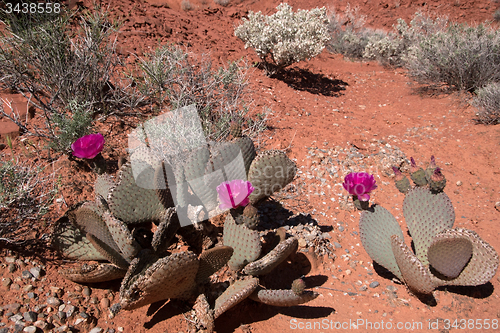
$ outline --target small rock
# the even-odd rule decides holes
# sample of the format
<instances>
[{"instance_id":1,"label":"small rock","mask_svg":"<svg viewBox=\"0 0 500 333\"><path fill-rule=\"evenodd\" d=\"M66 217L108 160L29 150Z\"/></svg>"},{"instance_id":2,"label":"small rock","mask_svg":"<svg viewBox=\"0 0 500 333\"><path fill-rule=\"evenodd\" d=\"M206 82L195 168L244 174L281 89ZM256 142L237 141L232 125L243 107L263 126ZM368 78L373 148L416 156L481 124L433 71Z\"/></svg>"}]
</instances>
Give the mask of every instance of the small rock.
<instances>
[{"instance_id":1,"label":"small rock","mask_svg":"<svg viewBox=\"0 0 500 333\"><path fill-rule=\"evenodd\" d=\"M8 268L9 273L13 273L17 270L17 266L13 263L9 263Z\"/></svg>"},{"instance_id":2,"label":"small rock","mask_svg":"<svg viewBox=\"0 0 500 333\"><path fill-rule=\"evenodd\" d=\"M37 327L35 326L26 326L28 327L24 327L23 332L30 333L36 333L37 329Z\"/></svg>"},{"instance_id":3,"label":"small rock","mask_svg":"<svg viewBox=\"0 0 500 333\"><path fill-rule=\"evenodd\" d=\"M396 292L397 290L397 288L395 286L391 285L390 285L386 287L386 289L392 292Z\"/></svg>"},{"instance_id":4,"label":"small rock","mask_svg":"<svg viewBox=\"0 0 500 333\"><path fill-rule=\"evenodd\" d=\"M374 281L370 283L369 286L371 288L375 288L379 286L380 285L379 282L375 281Z\"/></svg>"},{"instance_id":5,"label":"small rock","mask_svg":"<svg viewBox=\"0 0 500 333\"><path fill-rule=\"evenodd\" d=\"M5 287L10 287L11 283L12 285L12 280L9 278L5 278L3 279L2 280L2 285Z\"/></svg>"},{"instance_id":6,"label":"small rock","mask_svg":"<svg viewBox=\"0 0 500 333\"><path fill-rule=\"evenodd\" d=\"M26 285L23 289L25 292L29 292L33 290L33 285L29 284L30 285Z\"/></svg>"},{"instance_id":7,"label":"small rock","mask_svg":"<svg viewBox=\"0 0 500 333\"><path fill-rule=\"evenodd\" d=\"M43 273L41 268L39 267L32 267L30 270L30 272L35 279L39 279L42 274Z\"/></svg>"},{"instance_id":8,"label":"small rock","mask_svg":"<svg viewBox=\"0 0 500 333\"><path fill-rule=\"evenodd\" d=\"M47 300L47 304L54 307L57 307L62 303L61 300L55 297L48 297Z\"/></svg>"},{"instance_id":9,"label":"small rock","mask_svg":"<svg viewBox=\"0 0 500 333\"><path fill-rule=\"evenodd\" d=\"M82 291L82 287L78 285L77 284L74 288L75 291L77 292L81 292Z\"/></svg>"},{"instance_id":10,"label":"small rock","mask_svg":"<svg viewBox=\"0 0 500 333\"><path fill-rule=\"evenodd\" d=\"M91 289L87 286L86 285L83 289L83 295L86 296L90 296L91 294Z\"/></svg>"},{"instance_id":11,"label":"small rock","mask_svg":"<svg viewBox=\"0 0 500 333\"><path fill-rule=\"evenodd\" d=\"M341 233L342 232L345 230L343 226L339 226L338 229Z\"/></svg>"},{"instance_id":12,"label":"small rock","mask_svg":"<svg viewBox=\"0 0 500 333\"><path fill-rule=\"evenodd\" d=\"M39 315L35 312L31 311L26 311L28 312L24 312L23 317L26 322L35 322L37 320L38 316Z\"/></svg>"},{"instance_id":13,"label":"small rock","mask_svg":"<svg viewBox=\"0 0 500 333\"><path fill-rule=\"evenodd\" d=\"M117 327L117 331L121 333L122 332L124 332L124 328L122 327Z\"/></svg>"},{"instance_id":14,"label":"small rock","mask_svg":"<svg viewBox=\"0 0 500 333\"><path fill-rule=\"evenodd\" d=\"M369 288L365 285L364 285L360 287L360 291L365 291Z\"/></svg>"},{"instance_id":15,"label":"small rock","mask_svg":"<svg viewBox=\"0 0 500 333\"><path fill-rule=\"evenodd\" d=\"M100 305L102 309L107 309L110 305L110 300L107 298L102 298L100 302Z\"/></svg>"},{"instance_id":16,"label":"small rock","mask_svg":"<svg viewBox=\"0 0 500 333\"><path fill-rule=\"evenodd\" d=\"M342 248L342 245L341 244L337 242L333 242L336 248Z\"/></svg>"},{"instance_id":17,"label":"small rock","mask_svg":"<svg viewBox=\"0 0 500 333\"><path fill-rule=\"evenodd\" d=\"M15 323L22 320L23 318L23 316L19 314L15 314L11 316L10 315L9 320Z\"/></svg>"},{"instance_id":18,"label":"small rock","mask_svg":"<svg viewBox=\"0 0 500 333\"><path fill-rule=\"evenodd\" d=\"M495 207L496 210L500 212L500 201L498 202L496 202Z\"/></svg>"},{"instance_id":19,"label":"small rock","mask_svg":"<svg viewBox=\"0 0 500 333\"><path fill-rule=\"evenodd\" d=\"M25 279L29 279L33 278L33 275L30 273L31 272L26 270L22 272L22 278Z\"/></svg>"},{"instance_id":20,"label":"small rock","mask_svg":"<svg viewBox=\"0 0 500 333\"><path fill-rule=\"evenodd\" d=\"M457 187L458 186L461 186L463 184L462 181L461 182L460 180L456 182Z\"/></svg>"},{"instance_id":21,"label":"small rock","mask_svg":"<svg viewBox=\"0 0 500 333\"><path fill-rule=\"evenodd\" d=\"M46 321L42 320L36 320L38 321L34 322L34 326L35 326L39 328L44 331L46 331L48 328L48 323Z\"/></svg>"},{"instance_id":22,"label":"small rock","mask_svg":"<svg viewBox=\"0 0 500 333\"><path fill-rule=\"evenodd\" d=\"M29 299L34 299L38 296L33 292L31 292L27 293L28 300Z\"/></svg>"},{"instance_id":23,"label":"small rock","mask_svg":"<svg viewBox=\"0 0 500 333\"><path fill-rule=\"evenodd\" d=\"M6 305L3 306L3 310L6 311L10 312L17 313L21 307L21 304L17 303L14 303Z\"/></svg>"},{"instance_id":24,"label":"small rock","mask_svg":"<svg viewBox=\"0 0 500 333\"><path fill-rule=\"evenodd\" d=\"M298 246L302 248L303 248L307 246L307 243L305 239L304 238L300 238L298 242Z\"/></svg>"},{"instance_id":25,"label":"small rock","mask_svg":"<svg viewBox=\"0 0 500 333\"><path fill-rule=\"evenodd\" d=\"M75 312L76 311L76 307L73 305L67 305L64 310L66 313L67 317L71 317Z\"/></svg>"},{"instance_id":26,"label":"small rock","mask_svg":"<svg viewBox=\"0 0 500 333\"><path fill-rule=\"evenodd\" d=\"M99 302L98 298L95 296L93 296L90 301L91 304L98 304Z\"/></svg>"},{"instance_id":27,"label":"small rock","mask_svg":"<svg viewBox=\"0 0 500 333\"><path fill-rule=\"evenodd\" d=\"M9 263L13 263L15 262L17 258L15 257L4 257L4 260L5 262L11 264Z\"/></svg>"},{"instance_id":28,"label":"small rock","mask_svg":"<svg viewBox=\"0 0 500 333\"><path fill-rule=\"evenodd\" d=\"M103 329L99 327L95 327L88 333L100 333L104 330Z\"/></svg>"},{"instance_id":29,"label":"small rock","mask_svg":"<svg viewBox=\"0 0 500 333\"><path fill-rule=\"evenodd\" d=\"M21 289L20 285L16 283L14 283L10 285L10 290L12 290L16 291Z\"/></svg>"}]
</instances>

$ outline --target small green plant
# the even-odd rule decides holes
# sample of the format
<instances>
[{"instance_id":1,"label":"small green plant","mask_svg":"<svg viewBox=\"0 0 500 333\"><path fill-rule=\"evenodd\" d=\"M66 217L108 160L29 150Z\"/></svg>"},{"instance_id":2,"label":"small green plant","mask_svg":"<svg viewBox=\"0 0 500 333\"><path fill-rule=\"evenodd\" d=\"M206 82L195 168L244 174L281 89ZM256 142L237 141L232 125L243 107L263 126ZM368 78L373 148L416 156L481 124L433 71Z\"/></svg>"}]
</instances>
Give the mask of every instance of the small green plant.
<instances>
[{"instance_id":1,"label":"small green plant","mask_svg":"<svg viewBox=\"0 0 500 333\"><path fill-rule=\"evenodd\" d=\"M494 82L489 84L484 87L477 90L476 95L473 99L472 105L477 108L478 112L476 113L479 122L486 124L496 124L500 123L500 83Z\"/></svg>"},{"instance_id":2,"label":"small green plant","mask_svg":"<svg viewBox=\"0 0 500 333\"><path fill-rule=\"evenodd\" d=\"M294 63L312 58L321 53L326 43L330 38L328 34L328 21L325 7L308 10L299 10L294 13L291 6L286 3L282 3L277 8L278 12L268 17L259 12L249 12L248 19L243 18L243 23L235 29L235 35L245 43L245 48L252 47L261 60L267 74L271 75Z\"/></svg>"}]
</instances>

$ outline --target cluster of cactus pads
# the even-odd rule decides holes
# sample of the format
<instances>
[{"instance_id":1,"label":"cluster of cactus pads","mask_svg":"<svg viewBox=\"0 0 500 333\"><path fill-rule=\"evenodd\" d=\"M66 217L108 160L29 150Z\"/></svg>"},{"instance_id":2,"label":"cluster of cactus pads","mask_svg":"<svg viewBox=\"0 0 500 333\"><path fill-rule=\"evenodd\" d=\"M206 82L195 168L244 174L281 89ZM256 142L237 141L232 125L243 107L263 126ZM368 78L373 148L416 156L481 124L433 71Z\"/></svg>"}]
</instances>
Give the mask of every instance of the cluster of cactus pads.
<instances>
[{"instance_id":1,"label":"cluster of cactus pads","mask_svg":"<svg viewBox=\"0 0 500 333\"><path fill-rule=\"evenodd\" d=\"M297 249L297 238L288 238L282 233L282 241L271 252L259 259L261 250L260 239L256 228L259 223L259 217L255 204L292 181L296 172L295 164L281 151L266 151L257 155L252 140L241 135L241 128L232 124L232 141L209 144L210 149L193 151L185 160L183 165L173 167L166 162L156 158L154 153L141 148L136 150L130 157L130 161L120 167L116 179L106 174L98 176L95 185L95 201L84 202L71 207L59 221L52 243L67 257L84 261L95 261L76 268L66 268L59 271L65 278L80 283L100 282L123 278L120 290L120 303L115 309L131 310L157 301L169 299L193 299L198 296L195 307L200 327L211 332L214 320L225 311L247 297L269 304L290 306L306 302L316 297L315 293L304 290L300 283L292 290L279 290L269 291L258 288L258 276L266 274ZM241 152L246 173L255 190L249 198L251 204L244 209L230 210L224 228L224 245L214 247L199 254L189 251L173 253L169 250L172 240L182 226L179 219L180 211L185 212L193 211L190 202L202 202L206 211L217 210L217 193L205 190L212 180L210 173L218 170L228 179L232 179L231 161ZM203 292L210 276L228 263L235 272L234 282L217 298L211 301ZM193 217L192 222L198 222L201 218ZM205 211L204 220L210 215Z\"/></svg>"},{"instance_id":2,"label":"cluster of cactus pads","mask_svg":"<svg viewBox=\"0 0 500 333\"><path fill-rule=\"evenodd\" d=\"M415 253L404 242L403 234L395 217L383 207L375 205L362 212L360 220L360 231L362 243L367 252L372 259L390 271L416 294L424 295L430 294L437 288L441 286L474 286L486 283L495 275L499 264L499 258L496 251L473 231L462 228L453 228L455 213L450 199L443 191L446 184L446 180L432 157L430 165L426 170L418 167L412 158L410 173L415 186L411 187L408 178L394 167L396 186L399 191L405 194L403 205L403 214L413 241Z\"/></svg>"}]
</instances>

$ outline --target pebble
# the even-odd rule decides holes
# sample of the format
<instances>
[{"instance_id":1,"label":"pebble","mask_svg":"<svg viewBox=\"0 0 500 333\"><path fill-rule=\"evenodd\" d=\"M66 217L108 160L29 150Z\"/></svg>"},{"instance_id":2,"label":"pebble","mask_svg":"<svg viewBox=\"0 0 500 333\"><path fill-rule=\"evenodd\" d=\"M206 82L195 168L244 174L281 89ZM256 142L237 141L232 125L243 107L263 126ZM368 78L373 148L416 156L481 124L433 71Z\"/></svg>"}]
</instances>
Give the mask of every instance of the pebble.
<instances>
[{"instance_id":1,"label":"pebble","mask_svg":"<svg viewBox=\"0 0 500 333\"><path fill-rule=\"evenodd\" d=\"M395 286L391 285L390 285L386 287L386 289L392 292L396 292L397 290L397 288Z\"/></svg>"},{"instance_id":2,"label":"pebble","mask_svg":"<svg viewBox=\"0 0 500 333\"><path fill-rule=\"evenodd\" d=\"M17 269L16 265L13 263L9 263L8 268L9 273L14 273Z\"/></svg>"},{"instance_id":3,"label":"pebble","mask_svg":"<svg viewBox=\"0 0 500 333\"><path fill-rule=\"evenodd\" d=\"M31 299L35 299L37 295L33 292L28 292L27 295L28 298Z\"/></svg>"},{"instance_id":4,"label":"pebble","mask_svg":"<svg viewBox=\"0 0 500 333\"><path fill-rule=\"evenodd\" d=\"M67 305L64 310L66 313L67 317L71 317L76 311L76 307L73 305Z\"/></svg>"},{"instance_id":5,"label":"pebble","mask_svg":"<svg viewBox=\"0 0 500 333\"><path fill-rule=\"evenodd\" d=\"M342 248L342 245L341 244L337 242L333 242L336 248Z\"/></svg>"},{"instance_id":6,"label":"pebble","mask_svg":"<svg viewBox=\"0 0 500 333\"><path fill-rule=\"evenodd\" d=\"M29 272L30 272L35 279L39 279L42 273L42 269L39 267L32 267Z\"/></svg>"},{"instance_id":7,"label":"pebble","mask_svg":"<svg viewBox=\"0 0 500 333\"><path fill-rule=\"evenodd\" d=\"M33 278L33 275L30 273L31 272L26 270L22 272L22 278L25 279L29 279Z\"/></svg>"},{"instance_id":8,"label":"pebble","mask_svg":"<svg viewBox=\"0 0 500 333\"><path fill-rule=\"evenodd\" d=\"M29 292L33 290L33 285L29 284L30 285L26 285L23 289L25 292Z\"/></svg>"},{"instance_id":9,"label":"pebble","mask_svg":"<svg viewBox=\"0 0 500 333\"><path fill-rule=\"evenodd\" d=\"M374 281L370 283L369 286L371 288L375 288L379 286L380 285L379 282L375 281Z\"/></svg>"},{"instance_id":10,"label":"pebble","mask_svg":"<svg viewBox=\"0 0 500 333\"><path fill-rule=\"evenodd\" d=\"M17 258L15 257L4 257L4 261L7 263L13 263L15 262Z\"/></svg>"},{"instance_id":11,"label":"pebble","mask_svg":"<svg viewBox=\"0 0 500 333\"><path fill-rule=\"evenodd\" d=\"M8 278L4 278L3 280L2 278L2 285L5 287L10 287L10 286L12 283L12 279Z\"/></svg>"},{"instance_id":12,"label":"pebble","mask_svg":"<svg viewBox=\"0 0 500 333\"><path fill-rule=\"evenodd\" d=\"M61 300L55 297L48 297L47 300L47 304L54 307L58 307L61 303Z\"/></svg>"},{"instance_id":13,"label":"pebble","mask_svg":"<svg viewBox=\"0 0 500 333\"><path fill-rule=\"evenodd\" d=\"M15 283L14 283L10 285L10 290L20 290L20 288L21 288L19 284Z\"/></svg>"},{"instance_id":14,"label":"pebble","mask_svg":"<svg viewBox=\"0 0 500 333\"><path fill-rule=\"evenodd\" d=\"M303 248L307 246L307 243L305 239L304 238L300 238L298 242L298 246L302 248Z\"/></svg>"},{"instance_id":15,"label":"pebble","mask_svg":"<svg viewBox=\"0 0 500 333\"><path fill-rule=\"evenodd\" d=\"M100 305L102 309L107 309L110 305L110 300L107 298L102 298L100 302Z\"/></svg>"},{"instance_id":16,"label":"pebble","mask_svg":"<svg viewBox=\"0 0 500 333\"><path fill-rule=\"evenodd\" d=\"M24 327L23 332L32 333L36 333L37 329L37 327L35 326L26 326L28 327Z\"/></svg>"},{"instance_id":17,"label":"pebble","mask_svg":"<svg viewBox=\"0 0 500 333\"><path fill-rule=\"evenodd\" d=\"M11 316L10 315L9 320L15 323L22 320L23 318L23 316L19 314L15 314Z\"/></svg>"},{"instance_id":18,"label":"pebble","mask_svg":"<svg viewBox=\"0 0 500 333\"><path fill-rule=\"evenodd\" d=\"M34 323L34 327L35 326L39 328L44 331L48 328L48 323L46 321L42 320L38 320Z\"/></svg>"},{"instance_id":19,"label":"pebble","mask_svg":"<svg viewBox=\"0 0 500 333\"><path fill-rule=\"evenodd\" d=\"M24 312L23 317L26 322L35 322L37 320L38 316L39 315L35 312L31 311L26 311L28 312Z\"/></svg>"},{"instance_id":20,"label":"pebble","mask_svg":"<svg viewBox=\"0 0 500 333\"><path fill-rule=\"evenodd\" d=\"M104 330L102 328L98 327L94 327L93 329L88 332L91 333L100 333Z\"/></svg>"},{"instance_id":21,"label":"pebble","mask_svg":"<svg viewBox=\"0 0 500 333\"><path fill-rule=\"evenodd\" d=\"M462 181L457 181L456 184L457 186L461 186L463 184Z\"/></svg>"},{"instance_id":22,"label":"pebble","mask_svg":"<svg viewBox=\"0 0 500 333\"><path fill-rule=\"evenodd\" d=\"M360 287L360 291L365 291L369 288L365 285L364 285Z\"/></svg>"},{"instance_id":23,"label":"pebble","mask_svg":"<svg viewBox=\"0 0 500 333\"><path fill-rule=\"evenodd\" d=\"M91 289L87 286L86 285L83 289L83 295L86 296L90 296L91 294Z\"/></svg>"}]
</instances>

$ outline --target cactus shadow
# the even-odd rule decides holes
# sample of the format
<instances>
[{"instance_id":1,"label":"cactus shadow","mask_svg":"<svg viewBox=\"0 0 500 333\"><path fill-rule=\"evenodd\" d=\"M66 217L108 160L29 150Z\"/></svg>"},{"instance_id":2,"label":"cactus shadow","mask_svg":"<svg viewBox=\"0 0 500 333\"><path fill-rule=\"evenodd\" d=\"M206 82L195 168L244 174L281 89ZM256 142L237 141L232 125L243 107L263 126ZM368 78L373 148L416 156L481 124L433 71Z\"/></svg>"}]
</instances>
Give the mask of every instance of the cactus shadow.
<instances>
[{"instance_id":1,"label":"cactus shadow","mask_svg":"<svg viewBox=\"0 0 500 333\"><path fill-rule=\"evenodd\" d=\"M475 286L443 286L438 288L438 290L446 291L464 296L467 296L473 298L479 299L483 299L488 297L492 295L494 291L494 285L490 282L481 285Z\"/></svg>"},{"instance_id":2,"label":"cactus shadow","mask_svg":"<svg viewBox=\"0 0 500 333\"><path fill-rule=\"evenodd\" d=\"M150 305L147 311L147 316L152 316L148 321L144 323L143 327L147 329L151 329L157 324L166 320L170 318L186 312L192 309L184 302L177 300L166 300L157 302Z\"/></svg>"},{"instance_id":3,"label":"cactus shadow","mask_svg":"<svg viewBox=\"0 0 500 333\"><path fill-rule=\"evenodd\" d=\"M293 67L284 69L271 76L271 77L279 80L283 82L293 89L301 91L306 91L313 94L334 97L338 97L342 95L342 91L345 91L348 83L338 79L332 79L322 74L313 73L307 69Z\"/></svg>"}]
</instances>

